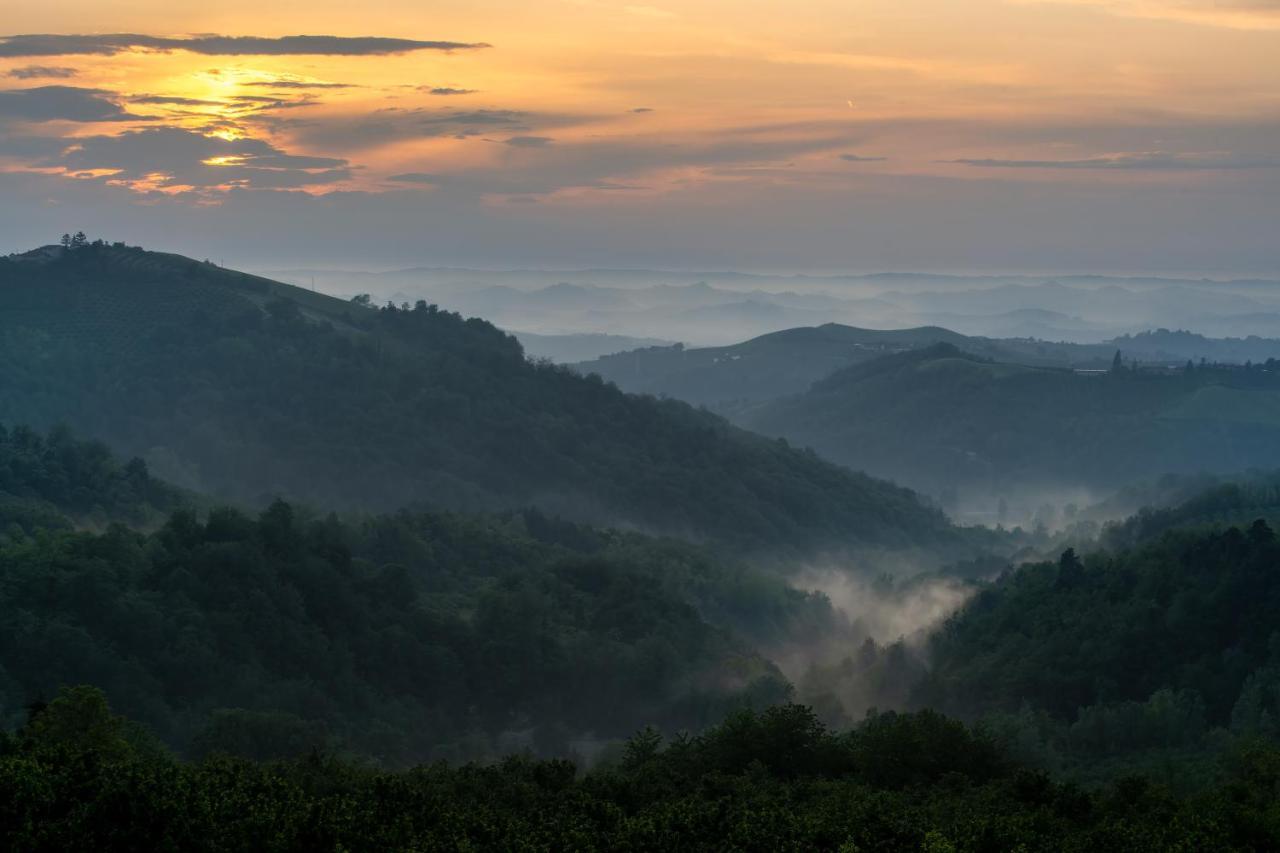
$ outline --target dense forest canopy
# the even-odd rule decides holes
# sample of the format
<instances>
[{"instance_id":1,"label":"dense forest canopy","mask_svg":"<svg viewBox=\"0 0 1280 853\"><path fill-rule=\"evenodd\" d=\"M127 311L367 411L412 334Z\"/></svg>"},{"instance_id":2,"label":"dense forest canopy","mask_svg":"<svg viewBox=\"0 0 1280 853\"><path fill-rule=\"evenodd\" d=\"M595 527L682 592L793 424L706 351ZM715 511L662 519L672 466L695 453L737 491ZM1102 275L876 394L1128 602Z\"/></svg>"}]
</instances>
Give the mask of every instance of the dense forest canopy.
<instances>
[{"instance_id":1,"label":"dense forest canopy","mask_svg":"<svg viewBox=\"0 0 1280 853\"><path fill-rule=\"evenodd\" d=\"M60 849L75 840L102 849L150 844L358 849L468 843L478 848L597 849L706 844L728 838L749 849L1169 849L1265 849L1273 845L1280 727L1280 634L1274 627L1280 547L1268 524L1169 531L1137 550L1025 565L996 578L934 636L912 702L977 720L972 729L932 712L874 714L848 732L828 731L813 710L784 703L796 693L758 649L783 638L830 633L839 627L825 599L790 589L777 576L726 563L686 544L584 527L531 511L493 516L411 513L346 521L305 514L279 501L256 517L232 509L180 510L149 535L115 524L102 532L75 532L73 519L33 533L11 526L0 546L0 693L10 734L0 737L6 841L22 849ZM137 489L118 491L120 465L99 446L9 429L10 484L45 496L49 507L138 507ZM1264 485L1217 488L1174 509L1204 525L1212 511L1240 512L1271 500ZM457 763L505 752L526 755L486 766ZM112 714L103 693L80 683L96 683L141 727ZM384 769L440 757L454 762L404 771ZM1045 770L1091 780L1088 789L1044 775Z\"/></svg>"},{"instance_id":2,"label":"dense forest canopy","mask_svg":"<svg viewBox=\"0 0 1280 853\"><path fill-rule=\"evenodd\" d=\"M146 463L137 458L122 464L103 444L77 440L67 429L55 429L46 436L22 425L8 430L0 423L0 537L34 533L38 529L70 528L75 525L104 525L112 520L142 526L153 522L194 498L150 476Z\"/></svg>"},{"instance_id":3,"label":"dense forest canopy","mask_svg":"<svg viewBox=\"0 0 1280 853\"><path fill-rule=\"evenodd\" d=\"M862 626L823 595L806 591L778 572L675 540L587 527L531 510L490 515L415 512L337 519L276 502L257 516L192 496L200 512L179 508L161 525L154 506L181 497L135 462L122 466L100 445L15 427L0 446L10 488L46 496L42 515L26 526L10 524L0 541L0 715L10 720L63 684L93 682L177 750L195 755L217 744L261 756L322 742L393 764L442 756L491 756L519 746L549 755L590 754L644 725L697 730L734 706L762 707L793 695L817 702L828 720L856 719L867 705L901 701L918 671L899 645L877 646ZM856 674L843 666L803 668L843 645L859 648ZM145 507L148 533L110 522ZM105 529L87 530L82 508L91 504ZM881 681L878 689L848 690L854 678ZM793 688L773 660L782 658L798 684Z\"/></svg>"},{"instance_id":4,"label":"dense forest canopy","mask_svg":"<svg viewBox=\"0 0 1280 853\"><path fill-rule=\"evenodd\" d=\"M175 748L194 755L219 743L271 755L264 743L325 743L391 762L493 755L516 744L549 755L591 751L644 725L697 730L735 706L760 707L791 696L813 702L827 720L846 720L858 701L936 707L972 719L1031 708L1062 728L1077 725L1084 710L1171 700L1197 749L1206 732L1240 723L1242 703L1261 701L1255 722L1275 713L1268 674L1280 662L1269 616L1280 604L1271 576L1280 552L1264 520L1240 529L1213 526L1277 504L1274 477L1218 486L1178 505L1105 528L1102 540L1120 551L1025 565L988 583L927 645L876 644L824 595L799 591L784 577L680 542L587 527L530 510L487 516L417 512L339 520L277 502L257 516L230 508L179 509L156 527L156 510L182 498L135 463L121 466L102 446L16 427L2 433L0 468L9 491L39 496L48 521L9 525L0 541L0 689L5 717L16 722L26 705L72 683L93 682ZM889 609L914 607L911 598L868 587L858 594ZM771 660L800 649L811 663L787 680ZM111 519L146 518L156 529L138 533ZM972 578L992 570L989 561L955 567ZM109 527L82 532L88 507Z\"/></svg>"},{"instance_id":5,"label":"dense forest canopy","mask_svg":"<svg viewBox=\"0 0 1280 853\"><path fill-rule=\"evenodd\" d=\"M1244 526L1260 518L1280 527L1280 472L1251 472L1243 476L1228 478L1196 478L1180 487L1176 478L1169 478L1174 489L1183 490L1201 480L1208 480L1197 489L1174 500L1148 504L1127 518L1105 525L1098 541L1109 550L1116 551L1150 541L1171 530L1233 524Z\"/></svg>"},{"instance_id":6,"label":"dense forest canopy","mask_svg":"<svg viewBox=\"0 0 1280 853\"><path fill-rule=\"evenodd\" d=\"M92 245L71 251L54 249L0 261L0 419L39 426L65 423L130 455L139 455L170 481L227 499L264 505L275 495L328 508L389 510L412 504L471 509L540 505L557 513L759 549L877 546L930 548L958 537L940 513L921 504L912 493L740 430L681 403L629 396L600 381L525 360L517 341L479 319L467 320L427 305L369 308L190 260L125 247Z\"/></svg>"},{"instance_id":7,"label":"dense forest canopy","mask_svg":"<svg viewBox=\"0 0 1280 853\"><path fill-rule=\"evenodd\" d=\"M977 595L933 635L930 646L931 670L916 690L914 702L972 719L985 718L1046 765L1068 765L1095 776L1107 773L1105 759L1135 766L1144 754L1157 757L1165 772L1191 779L1186 767L1219 752L1226 735L1280 738L1280 631L1274 615L1280 611L1280 544L1268 522L1258 519L1244 526L1172 529L1132 550L1093 553L1083 558L1069 549L1055 562L1029 563L1008 572ZM1206 505L1210 495L1191 504Z\"/></svg>"},{"instance_id":8,"label":"dense forest canopy","mask_svg":"<svg viewBox=\"0 0 1280 853\"><path fill-rule=\"evenodd\" d=\"M331 742L393 764L439 757L491 756L520 745L548 754L567 754L577 741L600 743L653 723L669 731L701 728L735 706L763 707L791 696L791 685L748 641L830 625L833 615L824 601L793 590L775 577L716 562L690 546L583 528L530 512L491 518L408 513L345 524L333 517L305 519L279 501L256 518L228 508L213 509L204 520L182 510L149 536L115 525L102 534L45 531L0 542L0 695L7 718L65 684L90 682L105 688L118 705L185 753L217 743L279 739L283 750L300 738Z\"/></svg>"}]
</instances>

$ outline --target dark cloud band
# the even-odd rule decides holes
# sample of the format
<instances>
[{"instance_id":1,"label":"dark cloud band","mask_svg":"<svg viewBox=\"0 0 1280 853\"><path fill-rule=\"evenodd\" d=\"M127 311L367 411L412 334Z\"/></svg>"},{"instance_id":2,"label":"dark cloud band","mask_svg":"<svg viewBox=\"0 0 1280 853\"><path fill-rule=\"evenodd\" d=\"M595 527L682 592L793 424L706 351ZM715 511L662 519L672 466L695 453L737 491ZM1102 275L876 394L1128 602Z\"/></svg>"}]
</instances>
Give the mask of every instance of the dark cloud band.
<instances>
[{"instance_id":1,"label":"dark cloud band","mask_svg":"<svg viewBox=\"0 0 1280 853\"><path fill-rule=\"evenodd\" d=\"M176 96L152 95L148 94L135 96L129 99L131 103L145 105L200 106L214 107L219 106L220 102L216 101Z\"/></svg>"},{"instance_id":2,"label":"dark cloud band","mask_svg":"<svg viewBox=\"0 0 1280 853\"><path fill-rule=\"evenodd\" d=\"M65 79L74 77L78 75L78 70L70 67L60 67L33 65L10 69L5 76L17 79L37 79L41 78L54 79Z\"/></svg>"},{"instance_id":3,"label":"dark cloud band","mask_svg":"<svg viewBox=\"0 0 1280 853\"><path fill-rule=\"evenodd\" d=\"M943 162L975 167L990 168L1086 170L1113 170L1156 171L1160 170L1179 171L1257 169L1271 169L1280 168L1280 160L1228 157L1211 157L1160 153L1156 152L1114 155L1071 160L960 159Z\"/></svg>"},{"instance_id":4,"label":"dark cloud band","mask_svg":"<svg viewBox=\"0 0 1280 853\"><path fill-rule=\"evenodd\" d=\"M551 144L554 140L550 137L530 135L521 135L511 137L503 141L507 146L526 148L532 148L543 147Z\"/></svg>"},{"instance_id":5,"label":"dark cloud band","mask_svg":"<svg viewBox=\"0 0 1280 853\"><path fill-rule=\"evenodd\" d=\"M93 122L135 120L142 118L128 113L115 102L113 93L98 89L61 86L45 86L41 87L0 91L0 120L14 120L39 122L54 121Z\"/></svg>"},{"instance_id":6,"label":"dark cloud band","mask_svg":"<svg viewBox=\"0 0 1280 853\"><path fill-rule=\"evenodd\" d=\"M425 50L448 51L486 48L489 44L374 37L344 37L324 35L301 35L272 38L249 36L229 36L213 35L188 38L175 38L123 33L98 35L24 34L0 37L0 58L76 55L112 55L132 49L160 51L183 51L212 56L251 55L320 55L353 56L393 55Z\"/></svg>"},{"instance_id":7,"label":"dark cloud band","mask_svg":"<svg viewBox=\"0 0 1280 853\"><path fill-rule=\"evenodd\" d=\"M244 86L279 89L342 89L353 88L352 84L328 82L314 82L290 80L269 80L265 81L255 81L244 83Z\"/></svg>"}]
</instances>

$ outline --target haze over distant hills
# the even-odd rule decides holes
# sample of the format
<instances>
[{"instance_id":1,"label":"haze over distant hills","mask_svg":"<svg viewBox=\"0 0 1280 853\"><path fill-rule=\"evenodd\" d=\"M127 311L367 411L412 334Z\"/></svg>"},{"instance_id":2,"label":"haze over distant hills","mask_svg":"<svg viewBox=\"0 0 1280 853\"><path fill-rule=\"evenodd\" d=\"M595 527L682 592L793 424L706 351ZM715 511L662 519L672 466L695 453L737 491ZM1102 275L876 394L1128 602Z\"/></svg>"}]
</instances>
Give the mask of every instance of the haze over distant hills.
<instances>
[{"instance_id":1,"label":"haze over distant hills","mask_svg":"<svg viewBox=\"0 0 1280 853\"><path fill-rule=\"evenodd\" d=\"M572 363L642 348L673 345L671 341L649 338L638 338L616 335L583 333L556 335L546 335L523 332L518 332L514 335L530 358L545 359L558 363Z\"/></svg>"},{"instance_id":2,"label":"haze over distant hills","mask_svg":"<svg viewBox=\"0 0 1280 853\"><path fill-rule=\"evenodd\" d=\"M1094 343L1158 328L1185 329L1211 337L1280 337L1280 281L1088 276L973 276L897 273L861 275L775 275L728 272L681 272L648 270L496 271L418 268L378 273L294 269L270 273L278 279L348 297L360 292L397 303L425 298L448 309L481 316L508 330L546 334L600 333L681 341L692 346L728 345L774 331L833 322L864 328L885 329L941 326L966 335Z\"/></svg>"},{"instance_id":3,"label":"haze over distant hills","mask_svg":"<svg viewBox=\"0 0 1280 853\"><path fill-rule=\"evenodd\" d=\"M877 331L829 323L814 327L793 328L724 347L650 347L606 356L572 365L578 372L597 374L629 391L672 397L730 414L750 405L801 392L837 370L887 355L944 343L993 360L1032 366L1097 370L1109 368L1117 351L1127 360L1163 367L1181 367L1188 361L1243 363L1280 357L1280 338L1215 339L1184 331L1155 330L1094 344L968 336L938 326Z\"/></svg>"}]
</instances>

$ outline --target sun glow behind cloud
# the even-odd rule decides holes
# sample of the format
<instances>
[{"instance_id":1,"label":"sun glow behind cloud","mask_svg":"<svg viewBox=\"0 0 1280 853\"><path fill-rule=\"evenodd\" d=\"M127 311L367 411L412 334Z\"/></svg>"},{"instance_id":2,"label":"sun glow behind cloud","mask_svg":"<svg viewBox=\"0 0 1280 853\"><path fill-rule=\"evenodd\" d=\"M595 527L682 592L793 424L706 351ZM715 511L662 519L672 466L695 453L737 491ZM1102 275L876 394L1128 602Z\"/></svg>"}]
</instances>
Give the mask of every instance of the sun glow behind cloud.
<instances>
[{"instance_id":1,"label":"sun glow behind cloud","mask_svg":"<svg viewBox=\"0 0 1280 853\"><path fill-rule=\"evenodd\" d=\"M218 194L234 189L290 190L317 194L375 184L352 171L347 157L324 157L307 166L306 145L295 142L291 129L314 122L361 121L377 115L387 101L403 98L404 57L417 53L433 53L447 57L459 51L486 49L482 43L339 36L248 36L86 35L0 36L0 74L8 62L15 66L14 80L75 77L75 85L23 86L0 91L0 156L6 168L60 172L69 177L102 177L108 185L128 187L141 194L194 195L201 204L216 202ZM180 168L144 171L83 162L93 151L104 149L103 138L128 138L136 144L162 143L169 147L156 153L160 161L173 152L177 133L187 134L186 148L195 155L205 148L200 139L229 143L256 142L279 153L277 161L248 163L235 154L215 154L184 164L227 169L252 165L252 170L226 181L210 173L198 181ZM47 55L77 67L19 65ZM64 143L87 137L100 143L94 148ZM327 77L329 70L360 80L342 83ZM25 149L39 153L24 162L15 154ZM146 132L164 128L168 135Z\"/></svg>"},{"instance_id":2,"label":"sun glow behind cloud","mask_svg":"<svg viewBox=\"0 0 1280 853\"><path fill-rule=\"evenodd\" d=\"M232 194L386 195L459 211L489 206L531 219L557 211L650 210L677 202L692 211L716 208L739 216L783 191L821 203L830 198L911 200L925 180L956 194L1009 184L1124 187L1193 182L1230 188L1246 170L1262 179L1274 171L1280 115L1273 5L1259 0L1215 3L1192 0L1013 0L807 1L798 15L761 0L641 4L595 0L500 1L429 9L396 0L353 11L347 3L283 4L266 16L259 5L233 0L202 11L142 0L123 12L84 2L45 4L19 0L5 21L9 33L56 33L75 19L78 32L141 34L0 40L0 172L51 174L131 188L138 200L161 195L175 203L217 205ZM298 40L298 32L331 34Z\"/></svg>"}]
</instances>

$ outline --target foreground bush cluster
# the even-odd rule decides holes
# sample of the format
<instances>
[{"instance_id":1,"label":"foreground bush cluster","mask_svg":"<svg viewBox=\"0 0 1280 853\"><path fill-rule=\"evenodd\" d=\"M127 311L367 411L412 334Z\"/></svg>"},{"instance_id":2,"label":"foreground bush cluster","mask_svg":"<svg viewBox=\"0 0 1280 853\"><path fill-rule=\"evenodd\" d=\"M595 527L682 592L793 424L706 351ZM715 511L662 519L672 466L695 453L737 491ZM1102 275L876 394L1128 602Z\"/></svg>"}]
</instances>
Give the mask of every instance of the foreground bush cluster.
<instances>
[{"instance_id":1,"label":"foreground bush cluster","mask_svg":"<svg viewBox=\"0 0 1280 853\"><path fill-rule=\"evenodd\" d=\"M649 730L632 737L619 760L584 774L568 762L515 757L490 766L437 764L393 773L317 752L300 760L260 764L216 754L194 764L176 761L142 731L110 713L103 693L87 687L67 689L3 742L0 758L0 847L15 850L615 850L1039 851L1265 850L1280 846L1280 750L1258 744L1239 747L1216 789L1182 800L1136 777L1091 792L1014 766L987 738L935 713L876 715L848 734L829 732L802 706L780 706L760 714L741 712L703 734L666 743Z\"/></svg>"}]
</instances>

